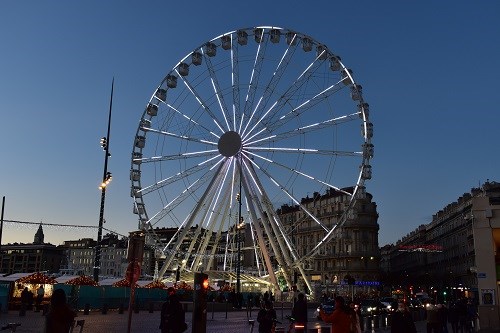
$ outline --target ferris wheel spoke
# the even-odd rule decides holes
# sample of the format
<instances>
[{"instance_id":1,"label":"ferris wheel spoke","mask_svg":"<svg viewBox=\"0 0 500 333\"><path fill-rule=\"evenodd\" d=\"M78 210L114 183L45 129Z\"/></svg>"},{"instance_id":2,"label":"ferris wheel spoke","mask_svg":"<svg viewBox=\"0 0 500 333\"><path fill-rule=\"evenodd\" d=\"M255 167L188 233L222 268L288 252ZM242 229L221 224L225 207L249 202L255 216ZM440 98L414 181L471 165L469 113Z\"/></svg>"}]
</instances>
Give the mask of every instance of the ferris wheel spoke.
<instances>
[{"instance_id":1,"label":"ferris wheel spoke","mask_svg":"<svg viewBox=\"0 0 500 333\"><path fill-rule=\"evenodd\" d=\"M211 61L210 57L204 53L204 57L207 68L209 72L211 83L219 105L222 115L226 124L227 130L232 130L228 120L228 116L229 112L226 105L224 101L224 96L220 93L222 90L220 87L214 68ZM202 50L203 53L203 49Z\"/></svg>"},{"instance_id":2,"label":"ferris wheel spoke","mask_svg":"<svg viewBox=\"0 0 500 333\"><path fill-rule=\"evenodd\" d=\"M152 185L144 187L140 192L143 196L151 192L159 190L159 189L172 184L178 181L186 178L190 176L199 172L200 171L212 166L218 162L214 160L219 156L215 156L213 157L185 170L174 175L161 180Z\"/></svg>"},{"instance_id":3,"label":"ferris wheel spoke","mask_svg":"<svg viewBox=\"0 0 500 333\"><path fill-rule=\"evenodd\" d=\"M142 163L154 163L175 160L185 160L191 158L196 158L216 155L206 161L210 161L213 158L220 156L219 152L216 148L215 150L208 150L193 152L189 152L171 155L159 156L149 157L138 159L136 160ZM205 161L200 164L206 163Z\"/></svg>"},{"instance_id":4,"label":"ferris wheel spoke","mask_svg":"<svg viewBox=\"0 0 500 333\"><path fill-rule=\"evenodd\" d=\"M331 239L333 238L335 230L343 226L346 221L346 219L344 215L339 222L334 225L333 226L325 235L325 236L301 259L306 260L310 258L318 252L321 247L325 244ZM351 203L348 205L351 206Z\"/></svg>"},{"instance_id":5,"label":"ferris wheel spoke","mask_svg":"<svg viewBox=\"0 0 500 333\"><path fill-rule=\"evenodd\" d=\"M287 253L289 252L292 257L293 261L297 261L298 257L296 250L291 241L287 232L286 232L284 227L279 218L273 210L272 218L273 216L274 223L277 227L277 229L279 232L279 239L283 240L284 244L281 245L283 252ZM288 264L292 266L292 261L288 258Z\"/></svg>"},{"instance_id":6,"label":"ferris wheel spoke","mask_svg":"<svg viewBox=\"0 0 500 333\"><path fill-rule=\"evenodd\" d=\"M209 114L212 119L214 123L219 129L221 133L225 133L225 131L218 121L218 119L208 106L208 105L196 91L191 85L187 79L183 76L182 77L176 69L175 71L179 77L180 77L187 88L194 97L201 107Z\"/></svg>"},{"instance_id":7,"label":"ferris wheel spoke","mask_svg":"<svg viewBox=\"0 0 500 333\"><path fill-rule=\"evenodd\" d=\"M193 118L185 114L170 104L166 102L166 106L183 117L184 118L189 122L195 125L200 128L204 129L205 131L213 136L218 139L221 137L202 124L192 119ZM144 128L145 131L150 130L150 128Z\"/></svg>"},{"instance_id":8,"label":"ferris wheel spoke","mask_svg":"<svg viewBox=\"0 0 500 333\"><path fill-rule=\"evenodd\" d=\"M245 166L255 186L261 189L260 195L255 194L254 197L259 199L254 201L259 210L261 215L266 217L263 221L262 225L263 225L269 244L275 254L275 257L278 263L282 267L291 267L293 262L292 259L295 255L292 247L289 247L289 242L286 235L282 235L282 227L278 217L277 220L275 210L265 190L256 174L254 168L250 165L249 167L245 162ZM290 274L287 271L283 271L283 275L288 284L292 282ZM262 237L261 233L258 237Z\"/></svg>"},{"instance_id":9,"label":"ferris wheel spoke","mask_svg":"<svg viewBox=\"0 0 500 333\"><path fill-rule=\"evenodd\" d=\"M276 152L295 154L308 154L315 155L338 156L347 156L360 157L364 155L362 151L357 152L347 151L325 150L320 149L298 148L274 147L259 147L245 146L244 150L250 154L255 155L250 151L256 151L271 152L278 153ZM269 162L270 160L265 158L261 156L257 156Z\"/></svg>"},{"instance_id":10,"label":"ferris wheel spoke","mask_svg":"<svg viewBox=\"0 0 500 333\"><path fill-rule=\"evenodd\" d=\"M257 234L255 229L254 224L251 220L249 224L251 230L250 235L251 233L252 243L257 245L254 247L254 254L256 261L256 265L258 273L258 276L262 276L265 269L266 268L262 265L264 260L262 254L262 249L256 244L258 244Z\"/></svg>"},{"instance_id":11,"label":"ferris wheel spoke","mask_svg":"<svg viewBox=\"0 0 500 333\"><path fill-rule=\"evenodd\" d=\"M204 174L199 178L195 180L184 190L177 196L166 205L150 219L150 224L154 225L168 214L181 203L187 197L193 194L206 183L207 180L216 176L218 174L212 170L215 166L222 163L221 162L225 159L221 159Z\"/></svg>"},{"instance_id":12,"label":"ferris wheel spoke","mask_svg":"<svg viewBox=\"0 0 500 333\"><path fill-rule=\"evenodd\" d=\"M261 71L263 63L265 50L269 39L265 38L264 29L262 29L260 41L257 42L258 44L253 65L250 76L249 80L249 84L245 100L244 109L241 117L242 122L246 114L250 113L255 97L256 90L258 86Z\"/></svg>"},{"instance_id":13,"label":"ferris wheel spoke","mask_svg":"<svg viewBox=\"0 0 500 333\"><path fill-rule=\"evenodd\" d=\"M214 175L211 179L203 194L198 202L192 209L188 214L182 225L180 225L177 231L179 235L174 241L174 238L171 239L172 245L174 251L178 251L185 238L187 234L190 230L195 220L195 219L203 208L203 204L210 193L213 189L215 184L219 181L220 176L224 169L228 167L228 163L220 163L216 171L215 169ZM173 260L173 256L169 256L164 263L160 273L161 277L165 273L166 269L170 266Z\"/></svg>"},{"instance_id":14,"label":"ferris wheel spoke","mask_svg":"<svg viewBox=\"0 0 500 333\"><path fill-rule=\"evenodd\" d=\"M258 114L257 118L260 118L264 109L271 97L275 90L277 85L282 77L296 49L293 42L285 49L285 50L272 75L267 85L264 89L264 93L260 99L259 98L259 103L252 113L245 127L241 133L244 137L249 125L251 124L255 114ZM263 101L262 100L266 101L262 106L260 102ZM292 41L296 38L295 34ZM257 113L258 108L260 112ZM292 48L292 51L289 49Z\"/></svg>"},{"instance_id":15,"label":"ferris wheel spoke","mask_svg":"<svg viewBox=\"0 0 500 333\"><path fill-rule=\"evenodd\" d=\"M231 78L233 102L232 104L233 114L233 125L234 123L233 131L240 131L243 118L242 116L239 127L240 129L237 130L237 122L236 115L240 113L240 95L239 74L239 70L238 47L238 43L233 43L233 37L231 36L232 45L231 50Z\"/></svg>"},{"instance_id":16,"label":"ferris wheel spoke","mask_svg":"<svg viewBox=\"0 0 500 333\"><path fill-rule=\"evenodd\" d=\"M273 123L275 118L279 115L281 111L287 104L290 99L295 95L296 95L301 88L315 72L321 65L323 61L319 60L319 56L317 56L313 62L309 64L305 70L298 76L292 84L271 106L255 123L251 129L247 132L243 138L244 139L253 132L254 129L261 124L270 112L273 111L272 115L266 123Z\"/></svg>"},{"instance_id":17,"label":"ferris wheel spoke","mask_svg":"<svg viewBox=\"0 0 500 333\"><path fill-rule=\"evenodd\" d=\"M153 129L149 129L146 131L150 132L175 138L178 139L190 141L205 144L214 145L212 146L217 146L217 142L210 141L208 140L200 139L188 136L182 135L177 134L165 131Z\"/></svg>"},{"instance_id":18,"label":"ferris wheel spoke","mask_svg":"<svg viewBox=\"0 0 500 333\"><path fill-rule=\"evenodd\" d=\"M219 200L225 184L230 168L227 168L224 173L223 177L219 183L215 185L217 188L214 194L210 199L211 202L207 205L207 209L206 213L204 217L201 221L204 226L205 237L200 237L200 240L196 240L197 246L196 253L202 254L206 253L209 243L209 241L213 238L205 236L214 233L216 223L214 220L218 219L223 217L222 210L223 206L227 211L228 205L219 204L221 201ZM197 267L201 264L200 262L200 258L193 261L192 267ZM223 199L222 202L227 202L228 191L224 191ZM193 245L195 244L195 240L193 240ZM199 231L203 228L198 228ZM220 233L220 229L218 232Z\"/></svg>"},{"instance_id":19,"label":"ferris wheel spoke","mask_svg":"<svg viewBox=\"0 0 500 333\"><path fill-rule=\"evenodd\" d=\"M267 223L266 219L262 218L262 223L256 223L255 226L258 242L263 254L265 263L271 279L276 283L276 279L269 254L267 250L267 245L269 245L275 255L276 260L280 266L284 267L284 259L282 258L282 254L272 234L271 226ZM261 217L267 216L261 199L264 193L262 188L257 178L253 173L250 167L245 163L243 163L250 179L243 177L243 185L246 193L251 193L251 199L249 203L249 208L252 218L257 221L258 220L257 211ZM255 193L251 188L256 187L259 189L259 193ZM264 232L266 234L267 242L264 236Z\"/></svg>"},{"instance_id":20,"label":"ferris wheel spoke","mask_svg":"<svg viewBox=\"0 0 500 333\"><path fill-rule=\"evenodd\" d=\"M277 187L284 193L309 216L312 220L326 231L329 231L329 228L328 228L313 214L304 206L300 203L300 201L291 194L290 194L288 190L271 176L265 169L260 167L256 162L252 160L247 157L246 159L249 161L261 172Z\"/></svg>"},{"instance_id":21,"label":"ferris wheel spoke","mask_svg":"<svg viewBox=\"0 0 500 333\"><path fill-rule=\"evenodd\" d=\"M277 129L284 124L288 122L290 118L295 117L301 115L323 101L330 96L343 88L340 84L342 82L340 81L336 83L325 89L311 98L303 102L297 107L293 109L284 115L280 117L271 123L268 122L267 126L269 131L273 131ZM360 115L357 111L356 115Z\"/></svg>"},{"instance_id":22,"label":"ferris wheel spoke","mask_svg":"<svg viewBox=\"0 0 500 333\"><path fill-rule=\"evenodd\" d=\"M273 135L263 138L256 139L255 141L248 141L253 139L263 132L267 130L267 127L262 128L259 132L256 132L253 136L246 139L243 143L246 146L255 144L261 142L265 143L270 140L277 141L309 133L327 128L331 126L339 125L348 122L357 120L359 116L359 112L351 114L333 118L320 122L318 122L292 129L288 131Z\"/></svg>"},{"instance_id":23,"label":"ferris wheel spoke","mask_svg":"<svg viewBox=\"0 0 500 333\"><path fill-rule=\"evenodd\" d=\"M246 152L248 153L253 156L254 156L279 167L286 170L291 173L293 173L299 175L304 178L332 188L339 192L344 194L350 197L352 196L352 193L350 193L334 185L317 178L303 172L294 168L289 167L283 164L262 156L258 154L250 153L252 152Z\"/></svg>"}]
</instances>

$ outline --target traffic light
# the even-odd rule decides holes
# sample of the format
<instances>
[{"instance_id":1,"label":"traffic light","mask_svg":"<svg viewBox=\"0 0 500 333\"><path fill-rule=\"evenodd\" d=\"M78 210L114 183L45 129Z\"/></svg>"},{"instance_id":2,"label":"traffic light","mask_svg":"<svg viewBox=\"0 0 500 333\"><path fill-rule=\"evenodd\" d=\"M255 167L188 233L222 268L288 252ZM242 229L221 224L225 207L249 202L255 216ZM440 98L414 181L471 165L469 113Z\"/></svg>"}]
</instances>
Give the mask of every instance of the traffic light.
<instances>
[{"instance_id":1,"label":"traffic light","mask_svg":"<svg viewBox=\"0 0 500 333\"><path fill-rule=\"evenodd\" d=\"M209 282L208 277L205 279L203 279L202 284L202 288L205 293L208 291L209 287Z\"/></svg>"}]
</instances>

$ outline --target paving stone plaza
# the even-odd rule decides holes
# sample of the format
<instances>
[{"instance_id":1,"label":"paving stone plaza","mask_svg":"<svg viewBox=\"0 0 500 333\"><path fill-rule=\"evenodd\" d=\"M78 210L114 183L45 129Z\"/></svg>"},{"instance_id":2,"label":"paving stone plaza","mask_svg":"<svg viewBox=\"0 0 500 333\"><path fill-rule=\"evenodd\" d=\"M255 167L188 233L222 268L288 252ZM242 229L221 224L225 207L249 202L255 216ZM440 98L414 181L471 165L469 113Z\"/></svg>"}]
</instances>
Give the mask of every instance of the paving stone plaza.
<instances>
[{"instance_id":1,"label":"paving stone plaza","mask_svg":"<svg viewBox=\"0 0 500 333\"><path fill-rule=\"evenodd\" d=\"M257 313L255 310L250 314L244 310L240 311L222 312L208 312L207 317L207 332L212 333L224 331L229 332L251 333L251 327L249 324L249 319L256 319ZM128 324L128 311L120 314L116 311L110 311L106 314L101 314L101 312L90 312L87 316L80 311L76 319L85 321L81 332L91 332L122 333L127 332ZM37 312L27 311L25 316L19 316L19 312L15 311L9 311L9 313L0 313L0 327L4 327L9 323L18 323L21 325L16 328L16 332L21 332L39 333L43 332L43 326L45 318L41 312ZM130 332L159 332L160 311L156 311L151 313L147 311L142 311L138 313L133 312L131 319L131 328ZM323 323L311 319L309 327L308 333L312 333L312 328L318 327L313 331L325 333L330 331L324 327L330 327ZM287 328L287 322L285 316L290 314L290 309L281 309L277 307L278 320L282 321L284 327ZM192 320L192 312L186 312L186 319L188 326L187 332L191 332ZM425 332L425 321L417 321L417 326L418 332ZM390 332L390 328L380 328L372 330L365 330L365 332ZM309 318L313 318L314 309L310 309ZM73 332L78 333L80 332L81 327L76 327ZM258 328L256 322L253 332L258 333Z\"/></svg>"}]
</instances>

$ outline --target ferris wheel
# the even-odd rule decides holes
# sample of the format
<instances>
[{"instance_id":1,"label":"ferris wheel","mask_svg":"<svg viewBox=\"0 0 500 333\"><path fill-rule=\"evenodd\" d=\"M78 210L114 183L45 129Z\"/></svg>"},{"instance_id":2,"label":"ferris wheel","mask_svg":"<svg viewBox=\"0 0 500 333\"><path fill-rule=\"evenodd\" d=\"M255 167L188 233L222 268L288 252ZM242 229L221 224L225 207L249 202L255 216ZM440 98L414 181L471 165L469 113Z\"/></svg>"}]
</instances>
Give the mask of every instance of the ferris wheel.
<instances>
[{"instance_id":1,"label":"ferris wheel","mask_svg":"<svg viewBox=\"0 0 500 333\"><path fill-rule=\"evenodd\" d=\"M321 213L303 204L300 199L312 193L334 190L347 196L347 208L353 207L355 201L364 188L364 181L371 178L370 160L373 156L373 127L369 119L369 106L363 99L361 86L355 82L352 71L324 44L305 34L277 27L261 26L231 31L205 42L190 52L168 72L151 97L142 114L134 140L131 164L132 195L140 229L146 230L148 241L165 260L159 274L177 267L192 271L218 265L223 269L234 269L234 256L237 240L236 233L243 225L252 241L252 248L259 271L275 280L276 266L294 268L304 276L303 263L313 257L321 247L333 237L334 231L348 219L348 208L333 226L321 220ZM281 221L277 209L284 205L295 207L301 216L320 230L320 235L305 253L297 251L291 237L294 228ZM157 232L158 228L172 228L174 236L164 240Z\"/></svg>"}]
</instances>

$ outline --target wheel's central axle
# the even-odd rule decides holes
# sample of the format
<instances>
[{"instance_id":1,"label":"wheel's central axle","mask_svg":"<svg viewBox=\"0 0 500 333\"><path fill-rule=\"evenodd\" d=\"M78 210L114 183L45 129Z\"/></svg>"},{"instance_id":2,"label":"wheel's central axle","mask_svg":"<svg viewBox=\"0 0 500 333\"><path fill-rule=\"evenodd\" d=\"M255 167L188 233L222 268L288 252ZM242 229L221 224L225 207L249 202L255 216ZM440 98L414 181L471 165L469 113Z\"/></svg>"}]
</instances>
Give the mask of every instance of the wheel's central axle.
<instances>
[{"instance_id":1,"label":"wheel's central axle","mask_svg":"<svg viewBox=\"0 0 500 333\"><path fill-rule=\"evenodd\" d=\"M242 147L242 143L241 136L237 132L233 131L228 131L221 136L218 142L218 149L221 155L226 157L230 157L234 156L238 154Z\"/></svg>"}]
</instances>

